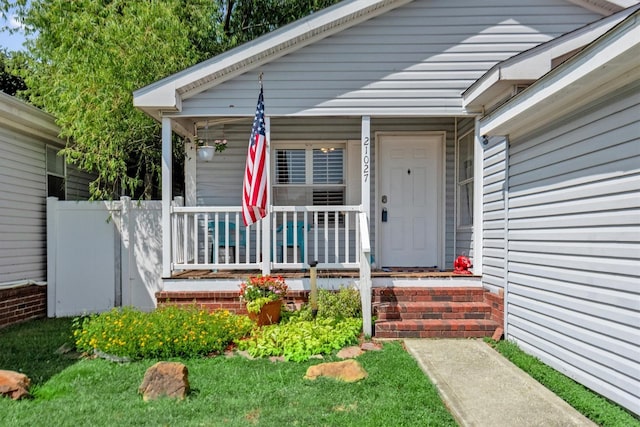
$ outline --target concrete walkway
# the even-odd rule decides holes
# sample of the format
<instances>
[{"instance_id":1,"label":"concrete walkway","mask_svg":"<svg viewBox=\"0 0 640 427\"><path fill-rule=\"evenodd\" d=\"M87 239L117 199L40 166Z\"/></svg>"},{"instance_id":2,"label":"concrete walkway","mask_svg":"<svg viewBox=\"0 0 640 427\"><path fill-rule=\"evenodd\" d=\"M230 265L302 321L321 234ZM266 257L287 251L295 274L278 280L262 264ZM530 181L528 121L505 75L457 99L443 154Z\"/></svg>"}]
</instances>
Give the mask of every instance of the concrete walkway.
<instances>
[{"instance_id":1,"label":"concrete walkway","mask_svg":"<svg viewBox=\"0 0 640 427\"><path fill-rule=\"evenodd\" d=\"M483 341L472 339L405 339L406 348L437 387L445 403L461 426L495 427L552 426L596 426L596 425L514 365Z\"/></svg>"}]
</instances>

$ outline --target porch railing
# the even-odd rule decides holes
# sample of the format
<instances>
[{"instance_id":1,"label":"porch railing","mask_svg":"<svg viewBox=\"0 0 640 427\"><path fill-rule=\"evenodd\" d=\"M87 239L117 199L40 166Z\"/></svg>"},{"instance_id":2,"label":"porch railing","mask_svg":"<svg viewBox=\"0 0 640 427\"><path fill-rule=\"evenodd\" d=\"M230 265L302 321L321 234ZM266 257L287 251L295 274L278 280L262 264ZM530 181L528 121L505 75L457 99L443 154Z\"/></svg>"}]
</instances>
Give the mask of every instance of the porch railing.
<instances>
[{"instance_id":1,"label":"porch railing","mask_svg":"<svg viewBox=\"0 0 640 427\"><path fill-rule=\"evenodd\" d=\"M171 217L172 247L171 256L172 270L200 269L205 270L232 270L257 269L265 271L265 263L269 263L266 272L272 269L308 269L309 261L318 261L318 268L346 269L359 267L361 248L359 206L273 206L267 218L248 227L243 226L240 207L193 207L173 206ZM264 244L265 238L271 241Z\"/></svg>"}]
</instances>

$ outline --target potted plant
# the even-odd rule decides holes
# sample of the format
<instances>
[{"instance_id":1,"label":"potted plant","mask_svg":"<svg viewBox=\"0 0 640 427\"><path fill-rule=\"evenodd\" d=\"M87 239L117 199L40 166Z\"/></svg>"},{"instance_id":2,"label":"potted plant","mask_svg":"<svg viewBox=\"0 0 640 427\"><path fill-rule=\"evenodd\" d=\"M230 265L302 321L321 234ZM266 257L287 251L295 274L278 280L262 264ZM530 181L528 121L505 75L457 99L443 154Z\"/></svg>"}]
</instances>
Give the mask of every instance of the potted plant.
<instances>
[{"instance_id":1,"label":"potted plant","mask_svg":"<svg viewBox=\"0 0 640 427\"><path fill-rule=\"evenodd\" d=\"M266 275L266 276L259 275L257 276L250 276L247 281L240 284L240 296L242 300L246 302L246 306L250 317L257 322L259 326L276 323L279 322L282 302L282 299L286 294L288 288L283 278L279 276Z\"/></svg>"}]
</instances>

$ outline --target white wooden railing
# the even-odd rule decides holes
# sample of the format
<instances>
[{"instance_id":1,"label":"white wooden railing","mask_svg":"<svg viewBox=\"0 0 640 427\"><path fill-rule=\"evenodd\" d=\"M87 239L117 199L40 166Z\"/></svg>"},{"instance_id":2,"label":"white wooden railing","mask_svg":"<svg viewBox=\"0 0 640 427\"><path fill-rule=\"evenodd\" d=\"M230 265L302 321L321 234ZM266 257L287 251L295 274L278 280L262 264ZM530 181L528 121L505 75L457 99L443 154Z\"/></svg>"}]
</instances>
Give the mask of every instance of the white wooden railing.
<instances>
[{"instance_id":1,"label":"white wooden railing","mask_svg":"<svg viewBox=\"0 0 640 427\"><path fill-rule=\"evenodd\" d=\"M194 207L172 206L171 216L172 242L171 260L173 270L199 269L204 270L230 270L259 269L264 272L272 269L307 269L310 261L318 261L318 268L345 269L360 267L361 245L360 206L272 206L268 217L248 227L243 226L240 207Z\"/></svg>"}]
</instances>

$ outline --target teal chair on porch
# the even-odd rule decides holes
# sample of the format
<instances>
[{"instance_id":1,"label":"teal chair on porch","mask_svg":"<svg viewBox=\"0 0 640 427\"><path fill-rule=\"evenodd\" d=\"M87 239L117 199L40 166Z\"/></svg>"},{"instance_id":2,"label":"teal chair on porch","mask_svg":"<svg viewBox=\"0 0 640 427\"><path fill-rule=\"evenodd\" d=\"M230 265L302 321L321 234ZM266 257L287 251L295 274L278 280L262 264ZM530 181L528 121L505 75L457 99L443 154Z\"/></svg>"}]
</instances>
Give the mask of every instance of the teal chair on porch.
<instances>
[{"instance_id":1,"label":"teal chair on porch","mask_svg":"<svg viewBox=\"0 0 640 427\"><path fill-rule=\"evenodd\" d=\"M305 249L304 240L305 234L304 221L296 221L295 226L293 221L287 221L286 226L286 246L293 249L294 245L298 247L301 262L304 262L305 258ZM279 249L279 261L283 263L284 255L283 245L284 247L283 236L276 242ZM283 232L283 223L277 229L277 234L278 232L281 236ZM294 226L296 228L296 240L294 243ZM310 230L310 225L309 223L306 230Z\"/></svg>"},{"instance_id":2,"label":"teal chair on porch","mask_svg":"<svg viewBox=\"0 0 640 427\"><path fill-rule=\"evenodd\" d=\"M213 247L214 243L216 227L218 228L218 238L217 245L219 249L225 249L227 244L226 225L224 221L208 221L208 229L209 239L211 243L211 260L214 261L214 252ZM239 242L236 243L236 224L233 222L228 222L228 244L230 251L230 262L235 262L235 250L237 243L242 247L246 246L245 228L240 228L239 233Z\"/></svg>"}]
</instances>

